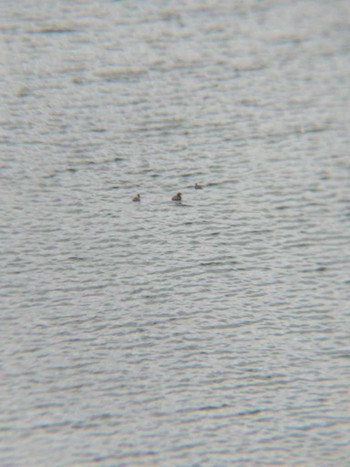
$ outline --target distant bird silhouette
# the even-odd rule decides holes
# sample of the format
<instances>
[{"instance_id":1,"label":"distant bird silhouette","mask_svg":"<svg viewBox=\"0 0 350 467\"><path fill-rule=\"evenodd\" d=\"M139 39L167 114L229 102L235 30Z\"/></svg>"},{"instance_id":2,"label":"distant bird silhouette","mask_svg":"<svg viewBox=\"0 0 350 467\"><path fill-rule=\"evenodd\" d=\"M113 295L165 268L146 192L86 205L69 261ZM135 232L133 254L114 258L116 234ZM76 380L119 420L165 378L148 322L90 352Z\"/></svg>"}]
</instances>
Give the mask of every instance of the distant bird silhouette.
<instances>
[{"instance_id":1,"label":"distant bird silhouette","mask_svg":"<svg viewBox=\"0 0 350 467\"><path fill-rule=\"evenodd\" d=\"M139 202L141 201L141 197L140 194L138 194L131 200L134 202Z\"/></svg>"},{"instance_id":2,"label":"distant bird silhouette","mask_svg":"<svg viewBox=\"0 0 350 467\"><path fill-rule=\"evenodd\" d=\"M178 193L172 197L172 200L175 201L181 201L182 199L182 193L178 192L180 193Z\"/></svg>"},{"instance_id":3,"label":"distant bird silhouette","mask_svg":"<svg viewBox=\"0 0 350 467\"><path fill-rule=\"evenodd\" d=\"M195 183L195 189L200 189L204 188L205 185L199 183Z\"/></svg>"}]
</instances>

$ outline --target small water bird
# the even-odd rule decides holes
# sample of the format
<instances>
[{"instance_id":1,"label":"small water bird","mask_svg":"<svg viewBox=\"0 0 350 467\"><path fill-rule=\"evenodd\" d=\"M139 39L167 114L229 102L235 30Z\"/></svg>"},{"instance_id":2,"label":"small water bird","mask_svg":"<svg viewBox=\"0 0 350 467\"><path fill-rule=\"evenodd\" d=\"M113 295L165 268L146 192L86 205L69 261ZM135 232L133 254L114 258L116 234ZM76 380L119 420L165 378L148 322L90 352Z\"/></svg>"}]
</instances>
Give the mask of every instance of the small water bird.
<instances>
[{"instance_id":1,"label":"small water bird","mask_svg":"<svg viewBox=\"0 0 350 467\"><path fill-rule=\"evenodd\" d=\"M172 197L172 200L175 201L181 201L182 199L182 193L178 192L180 193L178 193Z\"/></svg>"},{"instance_id":2,"label":"small water bird","mask_svg":"<svg viewBox=\"0 0 350 467\"><path fill-rule=\"evenodd\" d=\"M203 189L205 185L200 183L195 183L195 189Z\"/></svg>"},{"instance_id":3,"label":"small water bird","mask_svg":"<svg viewBox=\"0 0 350 467\"><path fill-rule=\"evenodd\" d=\"M140 194L138 194L131 200L134 202L139 202L141 201L141 197Z\"/></svg>"}]
</instances>

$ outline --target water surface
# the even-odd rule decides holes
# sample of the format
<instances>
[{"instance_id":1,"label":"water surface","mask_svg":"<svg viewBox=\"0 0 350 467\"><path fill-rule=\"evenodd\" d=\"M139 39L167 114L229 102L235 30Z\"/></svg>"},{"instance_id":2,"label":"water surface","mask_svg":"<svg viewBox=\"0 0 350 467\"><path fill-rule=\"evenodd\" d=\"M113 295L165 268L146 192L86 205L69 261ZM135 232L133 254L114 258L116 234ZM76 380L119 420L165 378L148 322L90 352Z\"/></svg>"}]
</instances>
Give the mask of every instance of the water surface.
<instances>
[{"instance_id":1,"label":"water surface","mask_svg":"<svg viewBox=\"0 0 350 467\"><path fill-rule=\"evenodd\" d=\"M271 465L346 466L350 455L349 372L349 270L350 198L349 175L349 39L349 4L346 0L262 2L168 0L159 2L107 1L22 2L20 7L9 0L1 2L0 145L0 184L1 306L0 459L3 466L90 465L178 465ZM179 190L184 196L181 204L170 200ZM194 190L196 181L205 183L204 190ZM136 193L141 193L141 203L131 202Z\"/></svg>"}]
</instances>

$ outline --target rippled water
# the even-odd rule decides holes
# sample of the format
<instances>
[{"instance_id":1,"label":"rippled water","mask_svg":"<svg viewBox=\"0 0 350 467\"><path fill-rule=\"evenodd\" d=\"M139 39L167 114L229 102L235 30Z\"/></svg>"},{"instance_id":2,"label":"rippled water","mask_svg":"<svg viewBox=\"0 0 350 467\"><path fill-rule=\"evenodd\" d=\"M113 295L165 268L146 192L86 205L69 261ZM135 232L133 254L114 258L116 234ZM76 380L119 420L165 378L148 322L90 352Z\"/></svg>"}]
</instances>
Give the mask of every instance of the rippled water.
<instances>
[{"instance_id":1,"label":"rippled water","mask_svg":"<svg viewBox=\"0 0 350 467\"><path fill-rule=\"evenodd\" d=\"M273 465L348 466L350 454L349 376L350 296L349 72L350 8L348 1L217 1L110 1L14 2L3 0L0 7L1 35L0 231L1 253L0 287L1 301L0 460L2 466L81 465L132 466ZM170 200L179 190L184 196L181 204ZM194 190L195 182L205 183L204 190ZM130 201L136 193L141 193L141 203Z\"/></svg>"}]
</instances>

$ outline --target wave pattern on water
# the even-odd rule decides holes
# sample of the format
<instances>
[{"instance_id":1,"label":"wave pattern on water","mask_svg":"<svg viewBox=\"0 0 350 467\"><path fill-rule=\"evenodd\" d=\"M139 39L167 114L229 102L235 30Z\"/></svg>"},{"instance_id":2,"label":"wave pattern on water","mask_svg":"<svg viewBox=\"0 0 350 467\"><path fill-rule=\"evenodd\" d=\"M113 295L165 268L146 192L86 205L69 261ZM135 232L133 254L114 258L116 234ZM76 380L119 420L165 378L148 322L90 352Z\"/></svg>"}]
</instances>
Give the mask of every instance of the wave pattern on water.
<instances>
[{"instance_id":1,"label":"wave pattern on water","mask_svg":"<svg viewBox=\"0 0 350 467\"><path fill-rule=\"evenodd\" d=\"M349 107L348 2L247 2L216 1L118 2L48 2L39 6L28 0L19 9L7 0L0 5L4 54L0 64L1 128L0 132L1 306L0 348L2 359L0 410L0 465L244 465L299 464L319 466L348 466L350 418L348 413L350 184L348 155L350 118ZM181 203L172 202L171 197L179 191L184 195ZM196 182L205 183L202 190L193 189ZM140 192L141 203L130 201Z\"/></svg>"}]
</instances>

